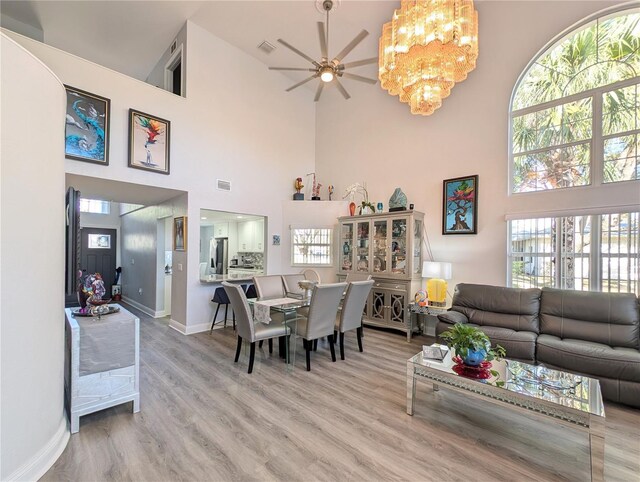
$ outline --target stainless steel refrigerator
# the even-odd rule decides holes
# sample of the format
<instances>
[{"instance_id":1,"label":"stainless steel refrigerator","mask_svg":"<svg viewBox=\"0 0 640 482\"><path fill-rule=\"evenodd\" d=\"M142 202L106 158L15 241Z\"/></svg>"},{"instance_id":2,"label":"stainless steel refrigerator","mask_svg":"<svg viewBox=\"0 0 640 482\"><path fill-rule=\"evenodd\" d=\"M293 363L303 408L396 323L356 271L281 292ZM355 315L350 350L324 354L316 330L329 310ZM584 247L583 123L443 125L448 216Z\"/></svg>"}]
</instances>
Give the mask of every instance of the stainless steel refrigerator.
<instances>
[{"instance_id":1,"label":"stainless steel refrigerator","mask_svg":"<svg viewBox=\"0 0 640 482\"><path fill-rule=\"evenodd\" d=\"M228 238L215 238L215 251L212 256L215 266L215 273L223 275L228 273Z\"/></svg>"}]
</instances>

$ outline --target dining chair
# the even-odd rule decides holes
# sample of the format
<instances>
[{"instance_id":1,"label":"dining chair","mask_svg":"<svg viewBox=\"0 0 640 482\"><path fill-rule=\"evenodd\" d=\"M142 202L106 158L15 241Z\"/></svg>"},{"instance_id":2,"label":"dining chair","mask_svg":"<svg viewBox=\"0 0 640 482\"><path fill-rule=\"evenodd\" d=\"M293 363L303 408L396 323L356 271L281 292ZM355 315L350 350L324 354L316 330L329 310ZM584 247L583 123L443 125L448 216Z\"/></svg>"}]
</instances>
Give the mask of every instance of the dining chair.
<instances>
[{"instance_id":1,"label":"dining chair","mask_svg":"<svg viewBox=\"0 0 640 482\"><path fill-rule=\"evenodd\" d=\"M282 275L283 283L284 281L285 292L300 296L304 295L304 290L299 286L299 282L306 279L304 274L289 274L285 275Z\"/></svg>"},{"instance_id":2,"label":"dining chair","mask_svg":"<svg viewBox=\"0 0 640 482\"><path fill-rule=\"evenodd\" d=\"M346 287L346 283L333 283L331 284L317 285L313 291L307 317L299 314L300 318L297 323L297 334L303 338L303 343L306 353L306 369L310 372L310 355L314 341L327 335L330 347L332 361L336 362L334 343L334 326L339 304L343 293Z\"/></svg>"},{"instance_id":3,"label":"dining chair","mask_svg":"<svg viewBox=\"0 0 640 482\"><path fill-rule=\"evenodd\" d=\"M258 301L259 300L281 298L285 296L283 280L281 275L268 275L266 276L261 276L253 277L253 281L255 288ZM280 323L284 321L282 314L274 314L272 315L276 322ZM263 347L263 340L260 340L259 347Z\"/></svg>"},{"instance_id":4,"label":"dining chair","mask_svg":"<svg viewBox=\"0 0 640 482\"><path fill-rule=\"evenodd\" d=\"M372 279L372 276L369 274L352 273L348 273L346 277L345 282L348 283L359 281L367 281Z\"/></svg>"},{"instance_id":5,"label":"dining chair","mask_svg":"<svg viewBox=\"0 0 640 482\"><path fill-rule=\"evenodd\" d=\"M265 299L281 298L284 297L284 289L282 277L281 275L269 275L265 276L257 276L252 278L255 286L258 300Z\"/></svg>"},{"instance_id":6,"label":"dining chair","mask_svg":"<svg viewBox=\"0 0 640 482\"><path fill-rule=\"evenodd\" d=\"M254 321L245 293L240 285L223 282L222 284L236 314L237 328L237 347L234 362L237 363L240 355L243 340L250 343L250 356L249 360L248 373L252 373L255 355L255 343L265 340L269 340L270 352L272 348L272 340L275 338L281 338L280 347L284 346L284 337L288 336L290 332L289 328L282 324L274 323L268 325Z\"/></svg>"},{"instance_id":7,"label":"dining chair","mask_svg":"<svg viewBox=\"0 0 640 482\"><path fill-rule=\"evenodd\" d=\"M317 282L319 285L322 281L321 280L320 274L315 269L311 268L306 268L301 273L304 277L304 279Z\"/></svg>"},{"instance_id":8,"label":"dining chair","mask_svg":"<svg viewBox=\"0 0 640 482\"><path fill-rule=\"evenodd\" d=\"M359 351L363 353L362 336L362 320L364 308L369 294L374 283L374 280L366 280L364 281L356 281L349 283L347 289L340 314L335 321L335 332L339 333L339 340L341 361L345 359L344 352L344 336L345 332L356 329Z\"/></svg>"}]
</instances>

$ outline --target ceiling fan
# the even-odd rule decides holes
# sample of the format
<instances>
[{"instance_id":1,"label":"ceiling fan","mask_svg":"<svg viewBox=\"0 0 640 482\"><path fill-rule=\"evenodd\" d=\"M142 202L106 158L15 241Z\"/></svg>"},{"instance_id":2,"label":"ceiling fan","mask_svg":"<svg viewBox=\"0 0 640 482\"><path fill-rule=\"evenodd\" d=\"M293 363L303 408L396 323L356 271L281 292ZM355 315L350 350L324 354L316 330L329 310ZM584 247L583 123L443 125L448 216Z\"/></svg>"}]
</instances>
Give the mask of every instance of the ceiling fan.
<instances>
[{"instance_id":1,"label":"ceiling fan","mask_svg":"<svg viewBox=\"0 0 640 482\"><path fill-rule=\"evenodd\" d=\"M326 12L326 25L322 22L317 22L322 57L320 61L315 60L291 45L282 39L277 39L280 43L311 63L314 68L282 67L269 67L270 70L291 71L303 71L314 72L311 76L285 90L288 92L316 78L321 80L316 91L314 101L318 101L322 93L325 84L333 82L346 100L351 97L337 78L343 77L372 84L376 84L377 80L346 72L346 69L374 63L378 61L377 57L346 63L342 63L343 58L347 56L369 33L364 29L331 60L329 60L328 49L329 25L329 13L334 6L334 0L317 0L316 4Z\"/></svg>"}]
</instances>

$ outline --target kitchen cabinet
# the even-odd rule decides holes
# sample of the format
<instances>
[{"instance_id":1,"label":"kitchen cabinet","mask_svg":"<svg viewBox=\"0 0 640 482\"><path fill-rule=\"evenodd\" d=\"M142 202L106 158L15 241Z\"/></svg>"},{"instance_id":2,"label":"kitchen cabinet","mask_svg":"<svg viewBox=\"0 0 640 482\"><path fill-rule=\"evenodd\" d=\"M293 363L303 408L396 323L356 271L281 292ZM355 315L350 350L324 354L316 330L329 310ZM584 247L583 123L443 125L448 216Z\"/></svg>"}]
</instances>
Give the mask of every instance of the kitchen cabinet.
<instances>
[{"instance_id":1,"label":"kitchen cabinet","mask_svg":"<svg viewBox=\"0 0 640 482\"><path fill-rule=\"evenodd\" d=\"M214 226L214 237L218 238L223 237L228 237L229 235L229 223L216 223Z\"/></svg>"},{"instance_id":2,"label":"kitchen cabinet","mask_svg":"<svg viewBox=\"0 0 640 482\"><path fill-rule=\"evenodd\" d=\"M424 214L416 211L401 211L394 213L385 213L339 218L339 266L338 279L343 281L348 273L369 274L375 280L365 308L363 322L370 325L396 329L406 332L413 328L407 314L408 305L421 285L422 254Z\"/></svg>"},{"instance_id":3,"label":"kitchen cabinet","mask_svg":"<svg viewBox=\"0 0 640 482\"><path fill-rule=\"evenodd\" d=\"M264 252L264 221L246 221L238 223L238 252Z\"/></svg>"}]
</instances>

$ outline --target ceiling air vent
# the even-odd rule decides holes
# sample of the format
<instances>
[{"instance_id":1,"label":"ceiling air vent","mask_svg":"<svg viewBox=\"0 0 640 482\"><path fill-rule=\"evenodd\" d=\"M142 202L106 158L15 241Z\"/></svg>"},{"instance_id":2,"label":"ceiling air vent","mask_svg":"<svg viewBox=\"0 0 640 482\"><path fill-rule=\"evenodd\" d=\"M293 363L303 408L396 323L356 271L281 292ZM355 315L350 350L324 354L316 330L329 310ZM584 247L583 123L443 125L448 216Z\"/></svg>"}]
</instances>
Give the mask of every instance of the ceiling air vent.
<instances>
[{"instance_id":1,"label":"ceiling air vent","mask_svg":"<svg viewBox=\"0 0 640 482\"><path fill-rule=\"evenodd\" d=\"M259 44L257 48L267 54L270 54L276 47L272 44L265 40L260 44Z\"/></svg>"},{"instance_id":2,"label":"ceiling air vent","mask_svg":"<svg viewBox=\"0 0 640 482\"><path fill-rule=\"evenodd\" d=\"M231 182L225 180L217 179L217 189L220 190L227 191L231 191Z\"/></svg>"}]
</instances>

